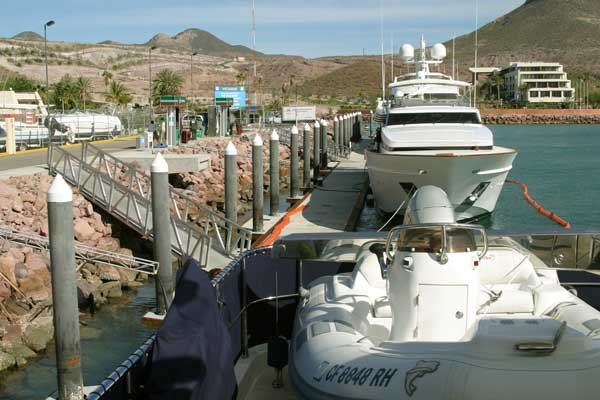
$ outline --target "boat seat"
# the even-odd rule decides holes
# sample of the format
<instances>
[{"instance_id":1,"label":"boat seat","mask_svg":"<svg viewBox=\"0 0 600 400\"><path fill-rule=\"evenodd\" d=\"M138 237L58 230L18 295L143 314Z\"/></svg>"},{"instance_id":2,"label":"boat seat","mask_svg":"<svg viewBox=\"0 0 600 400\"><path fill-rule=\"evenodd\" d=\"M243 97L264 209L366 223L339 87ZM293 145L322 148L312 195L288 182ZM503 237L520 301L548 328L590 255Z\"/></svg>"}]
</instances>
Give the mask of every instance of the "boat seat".
<instances>
[{"instance_id":1,"label":"boat seat","mask_svg":"<svg viewBox=\"0 0 600 400\"><path fill-rule=\"evenodd\" d=\"M353 281L352 285L352 289L368 293L374 288L379 289L386 289L386 282L382 277L378 259L376 255L370 252L363 255L365 256L360 257L352 273L352 277Z\"/></svg>"},{"instance_id":2,"label":"boat seat","mask_svg":"<svg viewBox=\"0 0 600 400\"><path fill-rule=\"evenodd\" d=\"M533 293L530 289L519 284L500 284L496 285L485 286L485 289L480 291L479 300L479 314L533 314L535 310Z\"/></svg>"},{"instance_id":3,"label":"boat seat","mask_svg":"<svg viewBox=\"0 0 600 400\"><path fill-rule=\"evenodd\" d=\"M384 296L376 299L373 303L373 316L377 318L392 318L392 311L388 296Z\"/></svg>"},{"instance_id":4,"label":"boat seat","mask_svg":"<svg viewBox=\"0 0 600 400\"><path fill-rule=\"evenodd\" d=\"M479 299L479 314L533 314L535 310L534 295L532 288L539 286L541 282L528 256L508 247L490 248L480 262L479 270L481 289Z\"/></svg>"}]
</instances>

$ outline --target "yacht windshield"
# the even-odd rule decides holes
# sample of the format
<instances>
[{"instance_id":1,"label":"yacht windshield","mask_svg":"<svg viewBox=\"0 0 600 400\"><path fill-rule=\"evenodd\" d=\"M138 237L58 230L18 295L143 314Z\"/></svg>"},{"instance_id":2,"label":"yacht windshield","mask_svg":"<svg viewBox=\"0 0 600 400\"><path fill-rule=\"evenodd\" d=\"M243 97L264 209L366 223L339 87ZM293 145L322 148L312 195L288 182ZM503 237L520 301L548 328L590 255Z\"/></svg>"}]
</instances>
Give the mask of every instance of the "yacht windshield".
<instances>
[{"instance_id":1,"label":"yacht windshield","mask_svg":"<svg viewBox=\"0 0 600 400\"><path fill-rule=\"evenodd\" d=\"M457 113L455 112L450 113L436 112L425 112L421 113L389 113L386 126L400 125L423 124L479 124L481 123L477 114L472 112Z\"/></svg>"}]
</instances>

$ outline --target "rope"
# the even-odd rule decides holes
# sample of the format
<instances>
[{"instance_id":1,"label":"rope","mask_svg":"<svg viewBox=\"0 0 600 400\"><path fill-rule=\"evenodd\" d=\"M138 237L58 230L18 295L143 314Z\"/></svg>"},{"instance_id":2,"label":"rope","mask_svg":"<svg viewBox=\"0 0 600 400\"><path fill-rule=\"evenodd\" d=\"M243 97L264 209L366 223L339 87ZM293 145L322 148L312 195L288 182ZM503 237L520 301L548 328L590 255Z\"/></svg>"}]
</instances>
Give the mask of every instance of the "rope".
<instances>
[{"instance_id":1,"label":"rope","mask_svg":"<svg viewBox=\"0 0 600 400\"><path fill-rule=\"evenodd\" d=\"M529 194L528 188L525 184L518 181L517 180L507 179L506 182L518 185L523 189L523 195L526 200L537 212L546 217L550 219L556 223L567 229L571 229L572 227L571 223L565 220L559 216L552 212L544 208L532 198Z\"/></svg>"}]
</instances>

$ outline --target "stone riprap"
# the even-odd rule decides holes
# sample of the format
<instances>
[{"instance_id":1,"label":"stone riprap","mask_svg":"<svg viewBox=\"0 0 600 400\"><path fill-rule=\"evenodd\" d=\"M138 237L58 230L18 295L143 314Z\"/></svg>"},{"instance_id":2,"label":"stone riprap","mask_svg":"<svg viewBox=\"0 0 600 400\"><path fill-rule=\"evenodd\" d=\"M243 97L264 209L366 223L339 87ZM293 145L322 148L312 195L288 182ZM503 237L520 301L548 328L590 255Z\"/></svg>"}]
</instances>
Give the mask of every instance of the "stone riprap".
<instances>
[{"instance_id":1,"label":"stone riprap","mask_svg":"<svg viewBox=\"0 0 600 400\"><path fill-rule=\"evenodd\" d=\"M7 368L24 366L27 360L46 348L47 344L53 338L51 274L48 254L39 250L5 241L0 241L0 371ZM46 193L54 178L41 174L31 176L10 178L0 182L0 226L13 229L23 233L30 232L37 235L48 236ZM80 306L96 308L112 297L120 297L122 289L140 287L147 278L144 274L99 264L86 263L77 272L78 297ZM75 188L73 198L75 240L85 245L132 256L132 250L121 247L119 239L112 237L112 229Z\"/></svg>"}]
</instances>

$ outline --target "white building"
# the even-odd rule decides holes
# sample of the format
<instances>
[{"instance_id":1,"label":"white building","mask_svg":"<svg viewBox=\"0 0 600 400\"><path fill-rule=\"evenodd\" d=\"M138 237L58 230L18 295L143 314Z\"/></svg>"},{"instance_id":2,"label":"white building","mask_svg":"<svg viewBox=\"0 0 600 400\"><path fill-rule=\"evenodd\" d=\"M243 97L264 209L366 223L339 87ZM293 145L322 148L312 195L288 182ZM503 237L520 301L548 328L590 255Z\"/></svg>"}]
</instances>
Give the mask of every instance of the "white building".
<instances>
[{"instance_id":1,"label":"white building","mask_svg":"<svg viewBox=\"0 0 600 400\"><path fill-rule=\"evenodd\" d=\"M0 117L12 117L18 120L27 120L28 123L34 123L40 118L47 116L47 110L38 92L24 93L17 93L12 90L0 91Z\"/></svg>"},{"instance_id":2,"label":"white building","mask_svg":"<svg viewBox=\"0 0 600 400\"><path fill-rule=\"evenodd\" d=\"M571 86L571 82L567 77L567 73L563 71L563 66L558 63L530 62L517 62L504 69L500 72L504 79L504 99L517 101L522 100L534 103L562 103L574 101L574 90Z\"/></svg>"}]
</instances>

